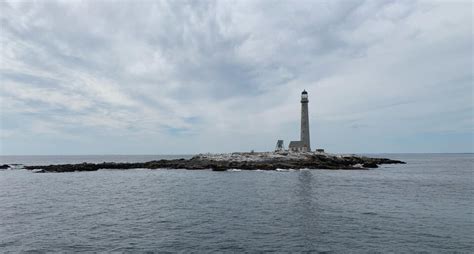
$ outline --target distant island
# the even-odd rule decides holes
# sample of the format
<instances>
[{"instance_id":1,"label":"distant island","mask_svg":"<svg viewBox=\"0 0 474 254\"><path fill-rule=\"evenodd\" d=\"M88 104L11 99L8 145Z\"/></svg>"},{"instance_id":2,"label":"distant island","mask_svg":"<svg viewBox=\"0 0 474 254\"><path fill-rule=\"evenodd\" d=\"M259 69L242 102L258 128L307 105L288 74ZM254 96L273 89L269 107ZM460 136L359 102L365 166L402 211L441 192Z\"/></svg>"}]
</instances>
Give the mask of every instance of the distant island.
<instances>
[{"instance_id":1,"label":"distant island","mask_svg":"<svg viewBox=\"0 0 474 254\"><path fill-rule=\"evenodd\" d=\"M307 91L303 90L301 94L301 119L300 140L290 142L288 149L285 149L283 140L278 140L274 152L261 152L218 154L201 154L188 159L159 160L140 163L121 163L107 162L95 164L93 163L69 164L42 166L27 166L24 168L38 172L63 172L86 171L95 171L101 169L133 169L137 168L156 169L164 168L171 169L179 169L200 170L211 169L215 171L225 171L230 169L253 170L303 169L363 169L376 168L382 164L400 164L405 162L383 158L371 158L363 156L351 155L338 155L325 153L323 148L319 148L314 151L311 150L308 106L309 100Z\"/></svg>"},{"instance_id":2,"label":"distant island","mask_svg":"<svg viewBox=\"0 0 474 254\"><path fill-rule=\"evenodd\" d=\"M41 173L50 172L96 171L100 169L135 169L139 168L154 169L177 169L200 170L210 169L214 171L225 171L230 169L253 170L303 169L341 169L348 170L377 168L380 164L404 164L405 162L397 160L393 160L385 158L372 158L363 156L351 155L333 155L325 153L315 152L301 152L297 153L281 152L253 152L249 153L209 154L201 154L188 159L157 160L153 161L138 163L116 163L112 162L96 163L64 164L60 165L26 166L23 168Z\"/></svg>"}]
</instances>

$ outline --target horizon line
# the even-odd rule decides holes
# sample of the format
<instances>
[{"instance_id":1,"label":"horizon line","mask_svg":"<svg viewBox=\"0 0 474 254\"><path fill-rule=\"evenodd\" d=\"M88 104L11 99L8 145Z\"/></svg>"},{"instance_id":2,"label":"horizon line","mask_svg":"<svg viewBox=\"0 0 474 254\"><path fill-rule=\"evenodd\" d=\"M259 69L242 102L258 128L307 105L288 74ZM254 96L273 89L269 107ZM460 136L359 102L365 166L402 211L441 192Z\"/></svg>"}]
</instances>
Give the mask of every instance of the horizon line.
<instances>
[{"instance_id":1,"label":"horizon line","mask_svg":"<svg viewBox=\"0 0 474 254\"><path fill-rule=\"evenodd\" d=\"M215 154L219 154L242 153L251 153L249 152L224 152L220 153L206 152L202 152L200 153L187 153L165 154L0 154L0 156L172 156L189 155L208 154L206 153ZM327 153L330 154L474 154L474 152L343 152L337 153ZM254 151L257 153L260 151ZM265 152L271 152L270 150Z\"/></svg>"}]
</instances>

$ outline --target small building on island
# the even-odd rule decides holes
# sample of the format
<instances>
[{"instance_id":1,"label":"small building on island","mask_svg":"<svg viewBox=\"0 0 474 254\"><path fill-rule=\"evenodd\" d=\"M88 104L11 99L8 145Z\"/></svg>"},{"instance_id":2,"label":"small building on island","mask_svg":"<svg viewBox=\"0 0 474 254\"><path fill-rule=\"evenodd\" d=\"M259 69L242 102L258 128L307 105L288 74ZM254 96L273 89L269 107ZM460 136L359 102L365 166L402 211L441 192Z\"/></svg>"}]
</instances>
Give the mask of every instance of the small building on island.
<instances>
[{"instance_id":1,"label":"small building on island","mask_svg":"<svg viewBox=\"0 0 474 254\"><path fill-rule=\"evenodd\" d=\"M306 145L301 141L290 141L289 146L289 151L294 152L306 152L310 151Z\"/></svg>"}]
</instances>

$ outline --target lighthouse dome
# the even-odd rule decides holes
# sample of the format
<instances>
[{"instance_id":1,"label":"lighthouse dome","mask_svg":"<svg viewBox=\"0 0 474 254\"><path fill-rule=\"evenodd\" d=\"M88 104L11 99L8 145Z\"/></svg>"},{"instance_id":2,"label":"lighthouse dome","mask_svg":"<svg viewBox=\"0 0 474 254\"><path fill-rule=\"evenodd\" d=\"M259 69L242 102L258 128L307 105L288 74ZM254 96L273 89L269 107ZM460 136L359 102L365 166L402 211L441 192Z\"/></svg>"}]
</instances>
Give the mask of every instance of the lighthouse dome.
<instances>
[{"instance_id":1,"label":"lighthouse dome","mask_svg":"<svg viewBox=\"0 0 474 254\"><path fill-rule=\"evenodd\" d=\"M304 90L301 95L302 101L303 103L303 101L307 102L308 100L308 92L307 94L306 90Z\"/></svg>"}]
</instances>

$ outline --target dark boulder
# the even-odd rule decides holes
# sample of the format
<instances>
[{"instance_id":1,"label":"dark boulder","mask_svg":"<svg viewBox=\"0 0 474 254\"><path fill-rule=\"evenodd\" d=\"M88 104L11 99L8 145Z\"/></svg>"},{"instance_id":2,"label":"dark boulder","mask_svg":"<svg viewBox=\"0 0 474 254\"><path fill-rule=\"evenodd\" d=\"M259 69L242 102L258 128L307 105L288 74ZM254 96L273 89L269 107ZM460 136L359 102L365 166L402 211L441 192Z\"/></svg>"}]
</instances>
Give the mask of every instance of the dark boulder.
<instances>
[{"instance_id":1,"label":"dark boulder","mask_svg":"<svg viewBox=\"0 0 474 254\"><path fill-rule=\"evenodd\" d=\"M378 168L378 165L374 162L368 162L361 165L365 168Z\"/></svg>"}]
</instances>

